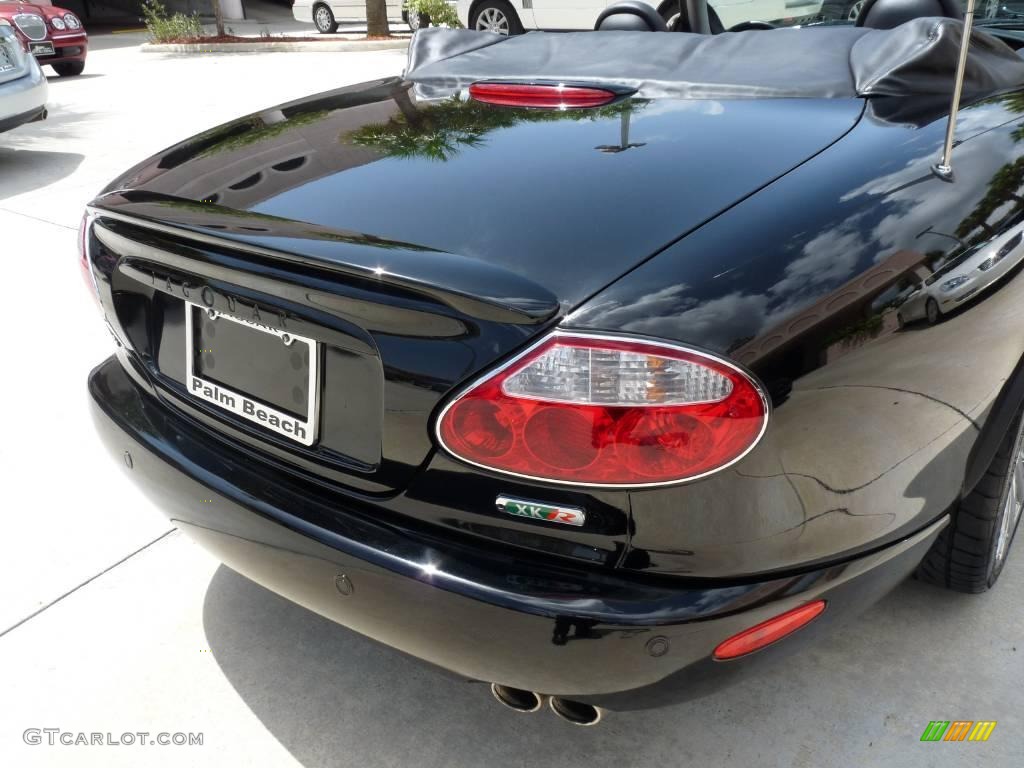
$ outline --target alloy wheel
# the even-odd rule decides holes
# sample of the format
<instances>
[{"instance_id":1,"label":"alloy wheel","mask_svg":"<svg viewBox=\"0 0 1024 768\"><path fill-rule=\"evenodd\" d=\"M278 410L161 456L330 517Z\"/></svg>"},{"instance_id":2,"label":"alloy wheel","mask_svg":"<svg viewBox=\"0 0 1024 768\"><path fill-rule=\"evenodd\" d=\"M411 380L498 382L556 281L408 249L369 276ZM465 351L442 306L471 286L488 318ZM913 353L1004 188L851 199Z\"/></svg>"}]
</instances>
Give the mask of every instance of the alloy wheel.
<instances>
[{"instance_id":1,"label":"alloy wheel","mask_svg":"<svg viewBox=\"0 0 1024 768\"><path fill-rule=\"evenodd\" d=\"M1011 541L1024 509L1024 423L1022 423L1015 443L1014 453L1011 462L1006 495L1000 513L999 527L995 546L994 569L997 573L1000 569L1007 555Z\"/></svg>"},{"instance_id":2,"label":"alloy wheel","mask_svg":"<svg viewBox=\"0 0 1024 768\"><path fill-rule=\"evenodd\" d=\"M333 19L330 10L324 6L321 6L316 9L314 17L317 29L323 32L328 31L332 25Z\"/></svg>"},{"instance_id":3,"label":"alloy wheel","mask_svg":"<svg viewBox=\"0 0 1024 768\"><path fill-rule=\"evenodd\" d=\"M509 21L507 17L500 9L494 8L485 8L477 18L475 28L479 31L486 31L503 35L509 35Z\"/></svg>"},{"instance_id":4,"label":"alloy wheel","mask_svg":"<svg viewBox=\"0 0 1024 768\"><path fill-rule=\"evenodd\" d=\"M847 14L847 20L852 21L856 21L864 5L865 0L858 0L849 7Z\"/></svg>"}]
</instances>

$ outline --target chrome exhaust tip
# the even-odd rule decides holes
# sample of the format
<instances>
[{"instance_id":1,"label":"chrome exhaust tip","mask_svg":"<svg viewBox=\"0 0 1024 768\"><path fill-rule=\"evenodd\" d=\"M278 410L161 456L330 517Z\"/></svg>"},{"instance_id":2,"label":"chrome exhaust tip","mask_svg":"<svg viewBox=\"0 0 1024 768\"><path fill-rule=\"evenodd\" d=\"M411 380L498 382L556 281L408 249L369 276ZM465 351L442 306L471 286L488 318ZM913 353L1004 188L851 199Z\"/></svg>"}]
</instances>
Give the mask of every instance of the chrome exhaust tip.
<instances>
[{"instance_id":1,"label":"chrome exhaust tip","mask_svg":"<svg viewBox=\"0 0 1024 768\"><path fill-rule=\"evenodd\" d=\"M493 695L498 702L512 710L526 713L538 711L543 705L543 697L535 692L492 683L490 687Z\"/></svg>"},{"instance_id":2,"label":"chrome exhaust tip","mask_svg":"<svg viewBox=\"0 0 1024 768\"><path fill-rule=\"evenodd\" d=\"M562 719L579 726L594 726L602 719L603 711L599 708L592 705L559 697L550 697L549 702L551 710Z\"/></svg>"}]
</instances>

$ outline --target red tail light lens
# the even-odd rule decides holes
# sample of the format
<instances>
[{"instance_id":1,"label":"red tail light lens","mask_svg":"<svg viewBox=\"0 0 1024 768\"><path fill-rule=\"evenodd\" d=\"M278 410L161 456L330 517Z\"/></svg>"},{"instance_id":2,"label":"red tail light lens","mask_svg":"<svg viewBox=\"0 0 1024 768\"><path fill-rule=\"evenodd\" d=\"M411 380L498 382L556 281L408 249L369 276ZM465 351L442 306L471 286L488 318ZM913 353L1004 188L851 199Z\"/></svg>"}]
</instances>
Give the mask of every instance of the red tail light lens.
<instances>
[{"instance_id":1,"label":"red tail light lens","mask_svg":"<svg viewBox=\"0 0 1024 768\"><path fill-rule=\"evenodd\" d=\"M787 636L809 623L825 610L826 604L825 600L817 600L794 609L759 624L724 641L714 651L713 658L717 660L728 660L746 655L769 645Z\"/></svg>"},{"instance_id":2,"label":"red tail light lens","mask_svg":"<svg viewBox=\"0 0 1024 768\"><path fill-rule=\"evenodd\" d=\"M439 441L451 454L475 465L520 476L559 483L617 487L638 487L675 483L700 477L730 465L750 451L762 435L768 421L768 402L755 382L742 371L726 362L689 349L647 341L557 332L459 395L442 411L437 427Z\"/></svg>"},{"instance_id":3,"label":"red tail light lens","mask_svg":"<svg viewBox=\"0 0 1024 768\"><path fill-rule=\"evenodd\" d=\"M470 96L475 100L484 103L501 106L563 109L572 108L588 108L606 105L617 98L617 93L599 88L567 86L559 84L534 84L488 83L473 83L469 89Z\"/></svg>"}]
</instances>

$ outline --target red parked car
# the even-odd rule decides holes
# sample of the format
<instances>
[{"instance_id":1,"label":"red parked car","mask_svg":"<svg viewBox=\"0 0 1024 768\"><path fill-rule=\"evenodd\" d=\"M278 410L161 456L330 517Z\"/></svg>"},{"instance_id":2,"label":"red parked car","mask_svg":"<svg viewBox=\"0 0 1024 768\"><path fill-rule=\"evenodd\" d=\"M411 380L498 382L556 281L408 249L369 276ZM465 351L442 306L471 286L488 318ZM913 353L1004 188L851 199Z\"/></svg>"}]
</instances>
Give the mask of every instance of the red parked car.
<instances>
[{"instance_id":1,"label":"red parked car","mask_svg":"<svg viewBox=\"0 0 1024 768\"><path fill-rule=\"evenodd\" d=\"M83 73L87 54L88 38L81 20L72 12L52 5L48 0L40 0L34 3L0 1L0 23L6 21L12 26L19 38L36 57L40 64L50 64L59 76L74 76Z\"/></svg>"}]
</instances>

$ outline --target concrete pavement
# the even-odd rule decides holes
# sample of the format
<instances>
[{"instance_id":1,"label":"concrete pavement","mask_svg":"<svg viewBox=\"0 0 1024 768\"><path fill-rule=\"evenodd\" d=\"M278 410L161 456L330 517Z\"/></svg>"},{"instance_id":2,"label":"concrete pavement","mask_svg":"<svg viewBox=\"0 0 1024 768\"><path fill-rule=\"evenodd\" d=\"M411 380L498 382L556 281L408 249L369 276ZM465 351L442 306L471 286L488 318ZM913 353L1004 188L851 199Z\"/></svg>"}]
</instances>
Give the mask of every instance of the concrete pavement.
<instances>
[{"instance_id":1,"label":"concrete pavement","mask_svg":"<svg viewBox=\"0 0 1024 768\"><path fill-rule=\"evenodd\" d=\"M516 716L495 704L484 685L457 681L284 601L223 567L172 528L130 485L121 468L99 448L86 412L85 374L111 347L75 265L75 232L84 203L119 172L170 143L240 114L326 88L400 72L402 54L241 54L201 57L144 55L128 44L95 50L84 78L51 81L51 120L0 135L0 239L5 269L5 310L17 343L0 380L0 402L9 404L0 449L5 529L0 537L0 765L193 766L540 766L904 766L1019 765L1024 763L1024 695L1022 691L1024 548L1016 547L997 590L982 596L957 595L910 581L831 640L713 697L653 712L612 714L595 729L574 728L546 712ZM87 733L203 733L203 745L26 745L22 734L33 728ZM985 744L920 743L920 734L933 719L993 719L1000 723Z\"/></svg>"}]
</instances>

